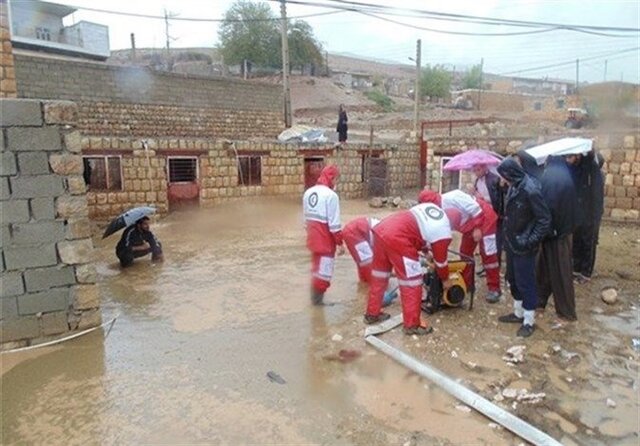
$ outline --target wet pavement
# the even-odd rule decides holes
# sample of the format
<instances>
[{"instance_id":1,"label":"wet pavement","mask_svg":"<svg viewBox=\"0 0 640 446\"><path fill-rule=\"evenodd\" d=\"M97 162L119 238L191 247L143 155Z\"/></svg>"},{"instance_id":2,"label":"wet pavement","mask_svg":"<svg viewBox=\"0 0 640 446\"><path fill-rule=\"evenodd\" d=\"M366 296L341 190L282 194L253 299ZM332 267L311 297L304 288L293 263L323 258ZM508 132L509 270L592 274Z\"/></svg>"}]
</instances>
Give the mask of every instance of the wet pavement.
<instances>
[{"instance_id":1,"label":"wet pavement","mask_svg":"<svg viewBox=\"0 0 640 446\"><path fill-rule=\"evenodd\" d=\"M431 384L366 346L362 338L365 290L357 285L355 265L348 255L337 260L335 279L326 299L337 303L334 307L311 308L307 289L309 264L298 202L272 201L236 203L205 211L176 213L152 226L165 247L166 262L159 266L143 261L122 272L112 254L118 237L96 242L104 321L119 316L106 341L100 331L55 347L2 356L2 444L174 444L178 443L237 444L455 444L518 445L521 441L480 415L465 408ZM629 346L639 330L638 276L627 279L615 278L621 301L613 307L594 299L600 287L594 282L579 291L579 323L553 330L552 308L540 320L540 329L529 341L517 341L510 327L499 327L495 320L508 304L488 305L479 298L473 312L460 309L442 312L430 318L437 332L425 339L413 339L392 331L384 339L437 366L490 399L507 386L547 393L543 403L514 405L507 400L498 403L567 444L638 444L638 353ZM343 221L365 213L383 215L389 211L369 209L362 201L343 202ZM505 349L517 344L527 345L524 363L509 367L502 359ZM348 363L331 360L343 349L357 350L363 355ZM554 346L580 355L566 360ZM285 381L282 385L266 377L273 371ZM607 398L615 401L616 407L607 407ZM396 302L390 312L400 312Z\"/></svg>"}]
</instances>

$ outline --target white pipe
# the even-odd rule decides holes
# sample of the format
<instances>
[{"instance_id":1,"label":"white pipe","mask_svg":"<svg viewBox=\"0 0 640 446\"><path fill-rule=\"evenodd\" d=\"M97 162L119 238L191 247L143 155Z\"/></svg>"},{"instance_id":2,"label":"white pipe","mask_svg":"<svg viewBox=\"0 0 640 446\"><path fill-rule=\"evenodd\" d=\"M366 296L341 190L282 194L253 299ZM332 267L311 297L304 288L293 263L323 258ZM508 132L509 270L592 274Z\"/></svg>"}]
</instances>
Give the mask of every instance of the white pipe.
<instances>
[{"instance_id":1,"label":"white pipe","mask_svg":"<svg viewBox=\"0 0 640 446\"><path fill-rule=\"evenodd\" d=\"M110 320L100 325L69 336L54 340L43 343L15 349L4 351L0 351L0 354L14 353L19 352L30 350L37 348L53 345L76 338L87 334L93 331L111 324L107 333L104 338L106 338L110 332L117 318L117 316Z\"/></svg>"},{"instance_id":2,"label":"white pipe","mask_svg":"<svg viewBox=\"0 0 640 446\"><path fill-rule=\"evenodd\" d=\"M366 336L365 341L409 369L435 383L449 394L493 420L520 437L535 445L561 446L563 445L547 434L513 415L446 376L438 370L420 361L374 336Z\"/></svg>"}]
</instances>

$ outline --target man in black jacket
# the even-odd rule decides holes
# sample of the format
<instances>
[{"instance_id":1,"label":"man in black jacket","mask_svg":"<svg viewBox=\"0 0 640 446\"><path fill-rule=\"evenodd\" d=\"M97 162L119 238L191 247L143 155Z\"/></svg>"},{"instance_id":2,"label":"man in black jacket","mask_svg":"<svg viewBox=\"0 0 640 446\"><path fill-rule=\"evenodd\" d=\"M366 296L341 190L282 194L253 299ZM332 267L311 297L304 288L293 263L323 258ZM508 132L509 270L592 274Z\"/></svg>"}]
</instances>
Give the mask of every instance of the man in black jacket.
<instances>
[{"instance_id":1,"label":"man in black jacket","mask_svg":"<svg viewBox=\"0 0 640 446\"><path fill-rule=\"evenodd\" d=\"M523 337L529 337L535 331L535 311L537 304L537 296L535 272L536 255L541 241L548 234L550 225L550 212L542 197L541 191L538 183L528 175L520 164L518 157L511 157L504 160L498 167L498 172L509 185L505 203L505 211L504 230L507 267L507 277L514 300L514 309L513 313L499 317L500 322L522 324L516 335Z\"/></svg>"},{"instance_id":2,"label":"man in black jacket","mask_svg":"<svg viewBox=\"0 0 640 446\"><path fill-rule=\"evenodd\" d=\"M545 308L551 293L553 293L556 313L561 319L572 321L576 320L575 301L575 296L572 273L573 264L572 257L572 234L576 224L577 196L573 179L565 158L557 156L547 158L547 164L541 179L543 197L551 212L551 230L548 236L543 240L540 253L537 260L536 273L538 293L538 308Z\"/></svg>"},{"instance_id":3,"label":"man in black jacket","mask_svg":"<svg viewBox=\"0 0 640 446\"><path fill-rule=\"evenodd\" d=\"M163 261L163 254L161 244L150 230L149 217L143 217L134 224L126 228L119 242L116 247L116 255L120 261L121 267L125 268L132 265L135 258L142 257L152 253L152 261L159 262Z\"/></svg>"}]
</instances>

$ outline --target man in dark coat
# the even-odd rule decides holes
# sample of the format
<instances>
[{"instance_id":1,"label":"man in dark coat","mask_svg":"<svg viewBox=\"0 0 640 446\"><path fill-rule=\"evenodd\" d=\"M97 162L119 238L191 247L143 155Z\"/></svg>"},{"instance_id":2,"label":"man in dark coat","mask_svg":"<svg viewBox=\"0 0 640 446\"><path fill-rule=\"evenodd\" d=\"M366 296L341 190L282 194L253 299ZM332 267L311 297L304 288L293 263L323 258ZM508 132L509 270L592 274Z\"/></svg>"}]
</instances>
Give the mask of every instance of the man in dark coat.
<instances>
[{"instance_id":1,"label":"man in dark coat","mask_svg":"<svg viewBox=\"0 0 640 446\"><path fill-rule=\"evenodd\" d=\"M514 300L514 309L513 313L499 317L500 322L522 324L516 335L523 337L528 337L532 335L535 329L535 311L538 299L536 287L535 268L536 256L541 241L548 234L551 219L549 210L543 199L539 184L527 174L519 162L517 157L508 157L498 167L498 172L509 185L505 203L504 231L507 268L507 277Z\"/></svg>"},{"instance_id":2,"label":"man in dark coat","mask_svg":"<svg viewBox=\"0 0 640 446\"><path fill-rule=\"evenodd\" d=\"M599 223L601 219L603 210L603 187L604 183L601 171L595 158L594 152L592 151L576 160L574 167L574 179L577 191L579 212L578 223L573 235L573 270L578 282L582 283L590 280L593 270L596 239L596 225L599 231Z\"/></svg>"},{"instance_id":3,"label":"man in dark coat","mask_svg":"<svg viewBox=\"0 0 640 446\"><path fill-rule=\"evenodd\" d=\"M336 130L339 135L339 143L343 143L347 141L348 124L348 119L346 111L343 104L339 105L339 116L337 125Z\"/></svg>"},{"instance_id":4,"label":"man in dark coat","mask_svg":"<svg viewBox=\"0 0 640 446\"><path fill-rule=\"evenodd\" d=\"M152 261L160 262L163 261L163 254L161 244L150 230L149 217L143 217L134 224L125 229L121 238L116 247L116 254L122 267L124 268L132 265L135 258L139 258L152 253Z\"/></svg>"},{"instance_id":5,"label":"man in dark coat","mask_svg":"<svg viewBox=\"0 0 640 446\"><path fill-rule=\"evenodd\" d=\"M573 266L572 253L572 234L575 228L576 218L577 196L574 183L566 160L558 155L547 159L547 164L541 179L543 197L551 212L551 231L541 244L541 250L537 260L536 272L538 295L538 308L545 308L550 295L553 294L554 298L556 313L561 319L572 321L577 319L575 308L575 297L572 273Z\"/></svg>"}]
</instances>

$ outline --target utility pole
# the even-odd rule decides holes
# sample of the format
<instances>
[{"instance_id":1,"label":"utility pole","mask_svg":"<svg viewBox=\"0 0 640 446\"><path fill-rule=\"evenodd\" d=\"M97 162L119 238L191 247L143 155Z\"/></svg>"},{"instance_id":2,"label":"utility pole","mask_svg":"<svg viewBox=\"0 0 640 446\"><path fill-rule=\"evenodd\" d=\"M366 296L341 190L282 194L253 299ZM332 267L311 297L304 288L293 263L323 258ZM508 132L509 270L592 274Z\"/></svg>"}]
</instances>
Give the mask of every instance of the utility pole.
<instances>
[{"instance_id":1,"label":"utility pole","mask_svg":"<svg viewBox=\"0 0 640 446\"><path fill-rule=\"evenodd\" d=\"M326 76L329 77L330 77L329 63L328 60L328 51L325 51L325 62Z\"/></svg>"},{"instance_id":2,"label":"utility pole","mask_svg":"<svg viewBox=\"0 0 640 446\"><path fill-rule=\"evenodd\" d=\"M166 62L167 68L169 67L170 53L170 46L169 25L169 17L167 11L165 7L164 12L165 29L166 45Z\"/></svg>"},{"instance_id":3,"label":"utility pole","mask_svg":"<svg viewBox=\"0 0 640 446\"><path fill-rule=\"evenodd\" d=\"M481 97L483 86L483 72L484 58L481 58L480 71L480 82L478 96L478 104L477 109L480 110L481 101Z\"/></svg>"},{"instance_id":4,"label":"utility pole","mask_svg":"<svg viewBox=\"0 0 640 446\"><path fill-rule=\"evenodd\" d=\"M419 124L419 118L420 92L420 83L421 61L421 40L418 38L416 46L416 75L414 91L414 131L417 136Z\"/></svg>"},{"instance_id":5,"label":"utility pole","mask_svg":"<svg viewBox=\"0 0 640 446\"><path fill-rule=\"evenodd\" d=\"M131 46L131 53L130 57L131 61L135 63L136 59L136 53L135 34L133 33L130 34Z\"/></svg>"},{"instance_id":6,"label":"utility pole","mask_svg":"<svg viewBox=\"0 0 640 446\"><path fill-rule=\"evenodd\" d=\"M281 6L281 30L282 52L282 62L284 97L284 113L285 127L290 128L292 124L291 103L289 80L289 59L288 36L287 27L286 4L286 0L280 0Z\"/></svg>"},{"instance_id":7,"label":"utility pole","mask_svg":"<svg viewBox=\"0 0 640 446\"><path fill-rule=\"evenodd\" d=\"M579 92L579 59L576 59L576 81L575 94L577 95Z\"/></svg>"},{"instance_id":8,"label":"utility pole","mask_svg":"<svg viewBox=\"0 0 640 446\"><path fill-rule=\"evenodd\" d=\"M607 77L607 72L608 64L608 60L605 60L604 67L604 79L603 79L606 83Z\"/></svg>"}]
</instances>

